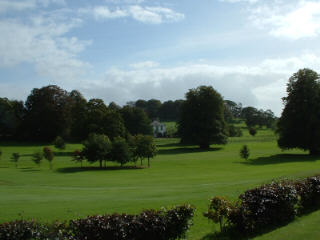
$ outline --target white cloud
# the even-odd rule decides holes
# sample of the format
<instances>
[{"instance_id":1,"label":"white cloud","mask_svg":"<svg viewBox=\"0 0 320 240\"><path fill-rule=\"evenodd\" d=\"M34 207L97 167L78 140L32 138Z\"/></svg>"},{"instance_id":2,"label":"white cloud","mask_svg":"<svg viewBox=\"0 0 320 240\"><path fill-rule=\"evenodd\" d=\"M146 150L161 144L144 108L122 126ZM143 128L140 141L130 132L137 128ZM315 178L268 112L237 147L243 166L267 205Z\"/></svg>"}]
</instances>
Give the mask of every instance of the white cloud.
<instances>
[{"instance_id":1,"label":"white cloud","mask_svg":"<svg viewBox=\"0 0 320 240\"><path fill-rule=\"evenodd\" d=\"M27 63L33 65L37 74L51 81L58 82L71 82L77 80L88 66L88 64L80 60L77 56L90 42L88 41L82 41L75 37L66 37L65 34L75 27L79 25L78 19L69 19L65 22L61 22L53 17L37 16L28 21L16 20L0 20L0 30L1 34L0 43L0 67L12 67L21 64Z\"/></svg>"},{"instance_id":2,"label":"white cloud","mask_svg":"<svg viewBox=\"0 0 320 240\"><path fill-rule=\"evenodd\" d=\"M97 6L90 9L80 9L79 12L81 14L89 14L93 15L95 19L99 20L104 19L121 18L130 17L138 21L145 23L156 24L160 24L164 22L175 22L180 21L184 19L184 14L180 13L168 8L160 7L146 7L138 5L132 5L128 6L117 7L116 9L111 9L107 6Z\"/></svg>"},{"instance_id":3,"label":"white cloud","mask_svg":"<svg viewBox=\"0 0 320 240\"><path fill-rule=\"evenodd\" d=\"M33 0L20 1L4 0L0 0L0 13L10 11L21 11L35 8L36 6L36 2Z\"/></svg>"},{"instance_id":4,"label":"white cloud","mask_svg":"<svg viewBox=\"0 0 320 240\"><path fill-rule=\"evenodd\" d=\"M184 19L184 14L173 11L172 9L160 7L143 7L136 5L130 7L130 12L133 18L137 20L142 22L149 23L158 24L164 22L174 22L179 21Z\"/></svg>"},{"instance_id":5,"label":"white cloud","mask_svg":"<svg viewBox=\"0 0 320 240\"><path fill-rule=\"evenodd\" d=\"M261 0L218 0L221 2L237 3L241 2L250 3L256 3L260 1Z\"/></svg>"},{"instance_id":6,"label":"white cloud","mask_svg":"<svg viewBox=\"0 0 320 240\"><path fill-rule=\"evenodd\" d=\"M302 56L282 59L267 59L255 65L235 65L223 66L201 62L186 64L175 67L167 67L155 66L151 68L146 64L130 70L124 70L117 68L112 68L107 71L104 79L95 81L88 83L86 88L80 89L87 95L93 97L101 97L107 102L116 101L121 104L133 100L141 98L146 99L156 98L162 100L184 98L184 94L191 88L194 88L200 85L211 85L221 93L225 98L248 105L266 109L271 108L278 116L283 106L281 100L286 94L285 90L289 77L300 69L307 67L320 71L319 65L320 57L310 54L306 54Z\"/></svg>"},{"instance_id":7,"label":"white cloud","mask_svg":"<svg viewBox=\"0 0 320 240\"><path fill-rule=\"evenodd\" d=\"M125 11L118 9L117 9L113 11L109 10L109 8L105 6L98 6L93 9L93 14L96 19L102 19L115 18L119 18L128 16L128 13Z\"/></svg>"},{"instance_id":8,"label":"white cloud","mask_svg":"<svg viewBox=\"0 0 320 240\"><path fill-rule=\"evenodd\" d=\"M320 1L304 1L285 3L278 3L273 1L274 4L260 6L252 10L252 14L250 18L256 26L263 29L267 29L272 36L292 39L295 40L308 37L314 37L320 34Z\"/></svg>"},{"instance_id":9,"label":"white cloud","mask_svg":"<svg viewBox=\"0 0 320 240\"><path fill-rule=\"evenodd\" d=\"M50 4L63 5L61 6L65 5L66 5L66 4L65 0L37 0L38 3L45 7L48 7Z\"/></svg>"},{"instance_id":10,"label":"white cloud","mask_svg":"<svg viewBox=\"0 0 320 240\"><path fill-rule=\"evenodd\" d=\"M21 1L11 0L0 0L0 13L6 12L9 11L23 11L36 9L38 7L47 7L52 4L61 5L66 5L66 4L65 0L25 0Z\"/></svg>"},{"instance_id":11,"label":"white cloud","mask_svg":"<svg viewBox=\"0 0 320 240\"><path fill-rule=\"evenodd\" d=\"M130 67L137 69L149 68L153 68L159 66L159 63L152 61L143 61L145 62L141 62L130 64Z\"/></svg>"}]
</instances>

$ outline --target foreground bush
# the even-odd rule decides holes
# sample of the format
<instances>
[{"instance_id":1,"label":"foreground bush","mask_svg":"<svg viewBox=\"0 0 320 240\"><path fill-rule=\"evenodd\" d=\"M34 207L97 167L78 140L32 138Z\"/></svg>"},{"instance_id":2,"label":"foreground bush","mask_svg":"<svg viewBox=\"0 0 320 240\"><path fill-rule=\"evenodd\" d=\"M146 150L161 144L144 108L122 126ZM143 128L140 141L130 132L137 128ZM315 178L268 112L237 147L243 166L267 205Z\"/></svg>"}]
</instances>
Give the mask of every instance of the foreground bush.
<instances>
[{"instance_id":1,"label":"foreground bush","mask_svg":"<svg viewBox=\"0 0 320 240\"><path fill-rule=\"evenodd\" d=\"M216 197L211 199L208 212L204 213L204 216L216 223L220 223L221 230L225 230L224 223L230 233L235 230L245 235L257 234L286 224L291 221L299 214L307 213L320 208L320 176L315 176L300 180L275 182L269 183L256 188L248 190L243 194L239 196L238 202L232 204L223 197Z\"/></svg>"},{"instance_id":2,"label":"foreground bush","mask_svg":"<svg viewBox=\"0 0 320 240\"><path fill-rule=\"evenodd\" d=\"M191 219L193 216L195 209L189 205L185 205L176 207L170 210L158 210L160 211L150 210L144 211L137 215L118 214L108 215L101 215L88 217L88 218L70 221L70 229L75 235L76 239L99 240L108 239L113 240L142 240L146 239L161 240L177 239L183 237L191 224Z\"/></svg>"},{"instance_id":3,"label":"foreground bush","mask_svg":"<svg viewBox=\"0 0 320 240\"><path fill-rule=\"evenodd\" d=\"M320 176L316 176L314 177L310 177L301 181L296 182L295 185L296 188L300 197L299 205L300 209L300 213L308 212L311 210L316 209L320 207Z\"/></svg>"},{"instance_id":4,"label":"foreground bush","mask_svg":"<svg viewBox=\"0 0 320 240\"><path fill-rule=\"evenodd\" d=\"M83 219L71 220L69 224L56 222L52 224L41 224L34 221L29 221L21 220L0 224L0 240L46 240L50 239L67 240L144 240L148 239L157 240L170 240L184 237L186 232L192 224L192 219L195 209L189 205L182 205L169 210L147 210L137 215L118 214L91 216Z\"/></svg>"},{"instance_id":5,"label":"foreground bush","mask_svg":"<svg viewBox=\"0 0 320 240\"><path fill-rule=\"evenodd\" d=\"M296 214L296 210L295 206L298 201L298 195L294 186L285 182L273 182L273 183L264 185L247 191L243 194L239 196L240 202L241 202L237 209L230 215L230 220L239 230L247 232L253 232L262 230L269 227L279 226L293 220Z\"/></svg>"}]
</instances>

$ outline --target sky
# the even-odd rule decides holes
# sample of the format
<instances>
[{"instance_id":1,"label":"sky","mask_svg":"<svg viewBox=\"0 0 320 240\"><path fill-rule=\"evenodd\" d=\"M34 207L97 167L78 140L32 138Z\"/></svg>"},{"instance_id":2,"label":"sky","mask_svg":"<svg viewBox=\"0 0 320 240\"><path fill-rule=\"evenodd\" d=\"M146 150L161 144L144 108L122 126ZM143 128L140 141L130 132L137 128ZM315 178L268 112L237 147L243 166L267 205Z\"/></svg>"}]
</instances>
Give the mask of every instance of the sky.
<instances>
[{"instance_id":1,"label":"sky","mask_svg":"<svg viewBox=\"0 0 320 240\"><path fill-rule=\"evenodd\" d=\"M282 97L286 97L286 87L289 77L300 69L307 68L320 72L320 0L123 0L0 0L0 97L25 101L32 89L54 84L68 91L75 89L80 91L86 98L101 98L107 104L113 101L120 105L140 99L158 99L162 101L183 99L187 90L203 85L210 85L226 99L241 103L245 106L253 106L259 109L270 109L279 117L283 108Z\"/></svg>"}]
</instances>

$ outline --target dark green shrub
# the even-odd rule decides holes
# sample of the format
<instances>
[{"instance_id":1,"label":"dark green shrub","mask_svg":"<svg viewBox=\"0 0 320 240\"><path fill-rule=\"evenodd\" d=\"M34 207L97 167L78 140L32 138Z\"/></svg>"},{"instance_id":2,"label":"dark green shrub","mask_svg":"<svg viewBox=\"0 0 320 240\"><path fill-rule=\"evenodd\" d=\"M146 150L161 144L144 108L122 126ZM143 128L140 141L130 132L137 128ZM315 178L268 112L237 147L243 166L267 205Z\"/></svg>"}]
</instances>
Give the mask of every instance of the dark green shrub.
<instances>
[{"instance_id":1,"label":"dark green shrub","mask_svg":"<svg viewBox=\"0 0 320 240\"><path fill-rule=\"evenodd\" d=\"M275 226L280 226L294 219L296 212L295 206L298 201L298 195L294 186L286 182L273 182L273 183L264 185L260 187L253 189L247 191L238 198L241 200L239 207L230 214L230 221L234 223L239 230L246 232L254 232Z\"/></svg>"},{"instance_id":2,"label":"dark green shrub","mask_svg":"<svg viewBox=\"0 0 320 240\"><path fill-rule=\"evenodd\" d=\"M55 147L56 148L62 150L63 150L67 147L66 146L65 142L63 138L59 136L57 136L54 141L53 144Z\"/></svg>"},{"instance_id":3,"label":"dark green shrub","mask_svg":"<svg viewBox=\"0 0 320 240\"><path fill-rule=\"evenodd\" d=\"M248 147L247 145L243 145L243 146L240 150L240 157L246 160L248 160L249 156L250 156L250 152Z\"/></svg>"},{"instance_id":4,"label":"dark green shrub","mask_svg":"<svg viewBox=\"0 0 320 240\"><path fill-rule=\"evenodd\" d=\"M314 177L310 177L301 181L296 182L295 185L296 189L300 198L299 203L300 210L303 214L303 212L307 212L311 210L316 209L320 207L320 176L316 176Z\"/></svg>"},{"instance_id":5,"label":"dark green shrub","mask_svg":"<svg viewBox=\"0 0 320 240\"><path fill-rule=\"evenodd\" d=\"M249 133L251 136L255 136L257 132L256 128L251 127L250 129L249 127Z\"/></svg>"},{"instance_id":6,"label":"dark green shrub","mask_svg":"<svg viewBox=\"0 0 320 240\"><path fill-rule=\"evenodd\" d=\"M241 137L243 134L240 127L235 127L234 125L230 124L228 126L229 137Z\"/></svg>"}]
</instances>

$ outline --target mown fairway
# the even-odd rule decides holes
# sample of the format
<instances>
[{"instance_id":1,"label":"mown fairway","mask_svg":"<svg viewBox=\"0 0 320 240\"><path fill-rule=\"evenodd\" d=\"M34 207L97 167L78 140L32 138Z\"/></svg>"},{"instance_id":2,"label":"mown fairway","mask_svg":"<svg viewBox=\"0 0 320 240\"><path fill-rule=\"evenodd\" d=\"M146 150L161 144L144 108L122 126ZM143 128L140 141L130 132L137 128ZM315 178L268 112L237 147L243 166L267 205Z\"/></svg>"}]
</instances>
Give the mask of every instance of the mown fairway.
<instances>
[{"instance_id":1,"label":"mown fairway","mask_svg":"<svg viewBox=\"0 0 320 240\"><path fill-rule=\"evenodd\" d=\"M24 218L35 218L44 221L82 217L91 214L122 212L134 213L144 209L166 207L184 203L190 203L198 207L193 225L187 239L201 239L219 227L214 227L201 214L206 210L209 198L218 195L234 199L248 188L279 178L293 178L307 176L320 172L320 158L309 157L306 153L299 151L287 151L283 152L277 147L275 137L270 130L261 130L254 138L246 134L240 138L232 138L226 146L214 146L208 151L201 151L194 146L180 146L177 139L163 139L157 140L159 153L156 158L152 160L150 169L120 169L113 167L106 170L99 170L98 165L90 165L86 162L83 168L71 161L71 152L82 145L68 144L66 150L62 152L55 150L57 155L54 160L54 169L50 172L48 163L44 160L40 168L33 163L30 155L43 147L38 145L0 144L3 154L0 163L0 222L16 219L22 214ZM243 144L247 144L251 152L249 163L239 158L239 150ZM16 169L10 158L12 152L19 152L22 156ZM318 239L317 228L310 227L308 231L311 232L308 239ZM256 239L284 239L285 233L279 231L278 238L273 235L268 238L261 237ZM308 216L312 223L320 220L320 213ZM292 231L295 227L288 226L288 230L281 230L287 232Z\"/></svg>"}]
</instances>

